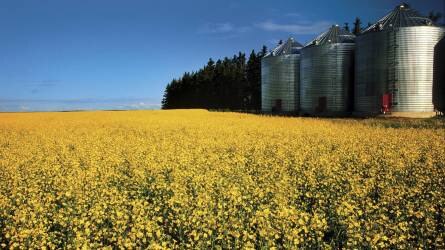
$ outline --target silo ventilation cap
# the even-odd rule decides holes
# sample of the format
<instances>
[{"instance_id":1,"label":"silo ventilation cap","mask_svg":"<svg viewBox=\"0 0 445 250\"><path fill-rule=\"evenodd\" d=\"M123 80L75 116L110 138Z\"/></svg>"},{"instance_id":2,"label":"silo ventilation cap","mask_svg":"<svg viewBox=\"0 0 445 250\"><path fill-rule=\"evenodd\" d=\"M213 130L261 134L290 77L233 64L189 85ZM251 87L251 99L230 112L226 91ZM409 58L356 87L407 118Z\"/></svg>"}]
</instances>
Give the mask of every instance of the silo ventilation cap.
<instances>
[{"instance_id":1,"label":"silo ventilation cap","mask_svg":"<svg viewBox=\"0 0 445 250\"><path fill-rule=\"evenodd\" d=\"M406 3L403 3L399 5L395 8L398 9L406 9L404 8L408 9L411 7Z\"/></svg>"}]
</instances>

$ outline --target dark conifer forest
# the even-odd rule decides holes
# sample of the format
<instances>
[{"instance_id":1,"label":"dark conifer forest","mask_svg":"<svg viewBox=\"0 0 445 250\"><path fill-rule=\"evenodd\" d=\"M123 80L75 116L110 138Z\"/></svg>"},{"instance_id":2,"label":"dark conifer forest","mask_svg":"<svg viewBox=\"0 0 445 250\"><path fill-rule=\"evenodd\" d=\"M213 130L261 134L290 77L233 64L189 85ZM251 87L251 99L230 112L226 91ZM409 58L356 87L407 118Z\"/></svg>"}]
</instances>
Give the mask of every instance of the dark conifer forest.
<instances>
[{"instance_id":1,"label":"dark conifer forest","mask_svg":"<svg viewBox=\"0 0 445 250\"><path fill-rule=\"evenodd\" d=\"M192 108L215 109L246 110L253 111L260 110L261 106L261 59L267 51L267 47L263 46L262 50L257 53L253 49L247 59L245 54L240 52L236 55L230 58L226 57L216 61L210 59L204 67L195 72L185 72L181 78L172 80L166 87L162 103L162 109Z\"/></svg>"}]
</instances>

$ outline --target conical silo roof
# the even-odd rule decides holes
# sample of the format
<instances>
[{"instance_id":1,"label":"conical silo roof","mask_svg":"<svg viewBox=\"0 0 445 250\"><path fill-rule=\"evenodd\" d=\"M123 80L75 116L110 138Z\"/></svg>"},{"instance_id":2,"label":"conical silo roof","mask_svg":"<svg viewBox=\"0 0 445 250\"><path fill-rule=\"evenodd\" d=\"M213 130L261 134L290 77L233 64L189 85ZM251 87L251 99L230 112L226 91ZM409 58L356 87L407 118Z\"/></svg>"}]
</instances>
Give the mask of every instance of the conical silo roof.
<instances>
[{"instance_id":1,"label":"conical silo roof","mask_svg":"<svg viewBox=\"0 0 445 250\"><path fill-rule=\"evenodd\" d=\"M375 23L363 31L362 33L366 33L375 31L379 31L392 29L397 28L417 26L434 26L433 22L428 18L421 15L415 10L410 8L408 4L404 3L399 5L392 11Z\"/></svg>"},{"instance_id":2,"label":"conical silo roof","mask_svg":"<svg viewBox=\"0 0 445 250\"><path fill-rule=\"evenodd\" d=\"M344 29L339 27L338 25L333 25L329 30L323 33L313 40L308 43L307 43L305 47L311 46L315 46L328 44L339 43L353 43L355 39L355 35Z\"/></svg>"},{"instance_id":3,"label":"conical silo roof","mask_svg":"<svg viewBox=\"0 0 445 250\"><path fill-rule=\"evenodd\" d=\"M292 38L289 38L287 41L279 45L270 52L265 55L265 57L276 56L278 56L288 54L299 54L300 49L304 46L299 43Z\"/></svg>"}]
</instances>

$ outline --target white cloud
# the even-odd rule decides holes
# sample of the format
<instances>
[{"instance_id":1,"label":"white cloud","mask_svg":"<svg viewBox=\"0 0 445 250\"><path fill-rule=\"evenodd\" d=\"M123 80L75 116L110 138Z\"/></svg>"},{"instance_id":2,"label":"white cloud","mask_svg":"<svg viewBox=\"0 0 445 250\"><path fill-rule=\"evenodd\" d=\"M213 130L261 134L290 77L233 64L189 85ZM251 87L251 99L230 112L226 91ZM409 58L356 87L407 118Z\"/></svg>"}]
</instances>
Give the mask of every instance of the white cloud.
<instances>
[{"instance_id":1,"label":"white cloud","mask_svg":"<svg viewBox=\"0 0 445 250\"><path fill-rule=\"evenodd\" d=\"M247 26L243 26L237 27L233 25L234 24L227 22L223 22L225 23L208 23L204 25L199 29L199 33L210 34L216 34L237 33L243 33L249 31L251 28Z\"/></svg>"},{"instance_id":2,"label":"white cloud","mask_svg":"<svg viewBox=\"0 0 445 250\"><path fill-rule=\"evenodd\" d=\"M268 20L266 21L257 23L249 25L237 26L229 22L213 23L208 23L202 26L198 31L199 33L204 34L213 34L217 38L224 39L228 39L238 37L244 33L248 32L252 30L257 29L265 31L276 32L285 32L296 35L309 35L318 34L328 29L333 23L326 21L315 21L313 22L305 20L300 20L293 23L279 23L272 20ZM286 16L298 17L299 20L302 16L298 13L287 13Z\"/></svg>"},{"instance_id":3,"label":"white cloud","mask_svg":"<svg viewBox=\"0 0 445 250\"><path fill-rule=\"evenodd\" d=\"M230 23L209 23L200 28L200 32L203 33L225 33L233 31L233 25Z\"/></svg>"},{"instance_id":4,"label":"white cloud","mask_svg":"<svg viewBox=\"0 0 445 250\"><path fill-rule=\"evenodd\" d=\"M20 108L20 111L27 111L31 109L27 106L21 105L23 106L20 106L19 110Z\"/></svg>"},{"instance_id":5,"label":"white cloud","mask_svg":"<svg viewBox=\"0 0 445 250\"><path fill-rule=\"evenodd\" d=\"M320 33L324 31L330 27L332 23L325 21L320 21L310 22L304 21L292 24L280 24L270 20L268 21L262 22L255 25L257 27L266 31L276 31L287 32L293 34L299 35L316 34Z\"/></svg>"},{"instance_id":6,"label":"white cloud","mask_svg":"<svg viewBox=\"0 0 445 250\"><path fill-rule=\"evenodd\" d=\"M128 109L160 109L161 107L161 105L160 104L150 103L143 102L139 102L137 103L133 103L126 105L119 106L121 107L119 108Z\"/></svg>"},{"instance_id":7,"label":"white cloud","mask_svg":"<svg viewBox=\"0 0 445 250\"><path fill-rule=\"evenodd\" d=\"M138 110L159 109L161 108L160 101L155 98L112 98L108 99L96 98L82 98L78 99L71 99L49 100L39 99L14 99L8 100L4 99L0 99L0 112L5 111L57 111L80 110Z\"/></svg>"}]
</instances>

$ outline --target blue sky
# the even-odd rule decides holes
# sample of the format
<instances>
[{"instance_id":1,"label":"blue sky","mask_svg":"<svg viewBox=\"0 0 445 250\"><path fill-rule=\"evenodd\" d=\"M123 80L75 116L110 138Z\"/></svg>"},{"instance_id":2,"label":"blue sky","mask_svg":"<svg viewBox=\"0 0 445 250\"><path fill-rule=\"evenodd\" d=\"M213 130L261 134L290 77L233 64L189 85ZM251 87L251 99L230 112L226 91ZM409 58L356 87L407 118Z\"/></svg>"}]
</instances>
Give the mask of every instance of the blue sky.
<instances>
[{"instance_id":1,"label":"blue sky","mask_svg":"<svg viewBox=\"0 0 445 250\"><path fill-rule=\"evenodd\" d=\"M264 1L254 0L235 1L231 0L218 1L206 0L174 1L120 0L0 0L0 111L70 110L75 109L147 109L159 107L165 85L173 78L181 76L183 72L199 69L211 57L215 59L230 56L240 51L249 53L251 49L260 49L263 44L273 47L278 40L292 36L303 44L333 24L352 23L356 15L362 18L364 24L377 20L395 7L401 1L385 0L351 0L329 1L313 0L309 1L287 0ZM432 10L444 12L444 0L414 0L407 3L424 14Z\"/></svg>"}]
</instances>

